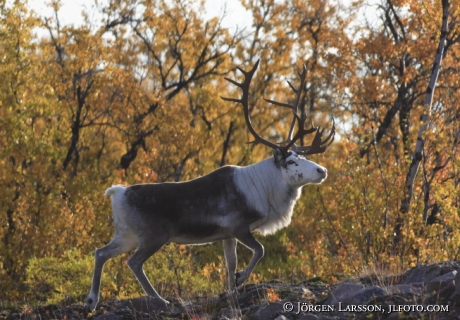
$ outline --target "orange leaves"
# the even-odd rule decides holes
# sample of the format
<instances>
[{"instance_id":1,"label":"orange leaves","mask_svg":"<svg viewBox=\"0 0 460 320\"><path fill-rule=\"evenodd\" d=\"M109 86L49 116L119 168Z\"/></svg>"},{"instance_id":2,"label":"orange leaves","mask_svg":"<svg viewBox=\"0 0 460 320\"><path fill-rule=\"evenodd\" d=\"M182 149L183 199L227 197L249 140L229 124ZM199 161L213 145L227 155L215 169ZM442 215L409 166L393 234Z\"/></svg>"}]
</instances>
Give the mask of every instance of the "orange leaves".
<instances>
[{"instance_id":1,"label":"orange leaves","mask_svg":"<svg viewBox=\"0 0 460 320\"><path fill-rule=\"evenodd\" d=\"M55 256L57 260L43 261L50 268L59 263L81 275L81 287L87 287L84 269L77 267L79 261L89 268L93 261L86 254L109 240L112 229L109 202L102 192L111 185L192 179L213 170L221 164L250 164L270 155L264 147L245 144L249 139L240 108L222 101L219 96L235 96L223 78L238 65L248 65L257 58L261 58L260 70L256 73L250 102L255 127L264 137L280 142L286 134L292 115L289 110L273 110L261 97L288 102L290 93L286 80L295 82L295 73L304 63L307 67L307 111L315 125L323 125L334 116L340 136L325 154L312 158L328 169L329 178L319 187L305 187L290 227L276 235L261 239L268 252L252 279L257 281L275 276L289 277L296 271L299 277L318 275L335 278L338 273L351 274L363 266L434 260L457 255L460 236L451 231L459 228L458 152L459 48L453 43L443 62L424 148L424 162L419 173L419 181L431 181L428 198L432 206L423 211L424 188L421 182L415 186L417 200L412 205L402 230L403 258L392 256L394 232L404 188L404 181L423 109L423 99L439 34L439 2L392 1L394 12L384 0L369 23L360 16L363 3L356 1L345 7L325 1L243 1L254 18L253 26L242 34L235 34L221 26L219 18L206 21L193 1L111 1L100 13L103 26L90 26L85 19L81 27L59 26L51 18L41 24L53 35L36 40L32 32L39 24L19 1L1 13L0 32L9 36L0 38L0 164L3 169L0 173L0 283L14 296L13 283L25 280L25 267L30 261L38 277L43 271L32 257ZM221 290L225 275L222 266L209 262L217 250L214 246L162 253L152 262L153 275L167 288L177 280L170 267L175 265L183 277L199 290ZM114 275L104 293L128 295L138 292L117 265L111 265ZM451 21L459 21L458 7L452 1ZM75 261L63 254L76 246ZM52 285L65 282L57 270ZM453 23L449 36L458 34L458 27ZM73 283L65 283L61 287L67 291ZM62 170L68 153L68 166ZM202 269L201 277L193 277Z\"/></svg>"}]
</instances>

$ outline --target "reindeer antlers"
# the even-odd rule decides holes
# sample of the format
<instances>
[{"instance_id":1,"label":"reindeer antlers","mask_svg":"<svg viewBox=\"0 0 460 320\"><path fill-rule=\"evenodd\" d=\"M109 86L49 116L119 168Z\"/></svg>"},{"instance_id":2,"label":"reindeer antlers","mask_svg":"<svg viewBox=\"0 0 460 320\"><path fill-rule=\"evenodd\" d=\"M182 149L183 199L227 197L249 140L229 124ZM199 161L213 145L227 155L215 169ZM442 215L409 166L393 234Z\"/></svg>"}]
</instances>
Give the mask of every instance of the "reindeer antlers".
<instances>
[{"instance_id":1,"label":"reindeer antlers","mask_svg":"<svg viewBox=\"0 0 460 320\"><path fill-rule=\"evenodd\" d=\"M294 117L292 121L287 140L281 143L273 143L261 137L255 130L252 125L249 113L249 87L253 76L258 67L260 60L258 60L250 71L246 71L238 67L237 68L244 76L244 81L241 83L229 78L224 78L228 81L238 87L242 90L242 96L240 99L221 97L225 101L241 103L243 107L246 123L249 130L255 138L255 142L261 143L274 149L279 149L285 156L289 154L289 147L298 154L306 155L323 153L334 140L335 132L335 124L333 119L333 125L330 133L326 139L322 140L323 128L322 130L318 127L305 128L306 115L305 108L305 100L306 88L305 86L307 70L304 64L303 71L298 73L301 82L299 88L296 88L288 81L290 87L296 95L294 104L284 103L279 102L268 99L263 99L266 101L277 106L288 108L292 110ZM316 131L311 146L298 146L294 143L306 134L310 134ZM297 122L297 131L293 136L294 128Z\"/></svg>"}]
</instances>

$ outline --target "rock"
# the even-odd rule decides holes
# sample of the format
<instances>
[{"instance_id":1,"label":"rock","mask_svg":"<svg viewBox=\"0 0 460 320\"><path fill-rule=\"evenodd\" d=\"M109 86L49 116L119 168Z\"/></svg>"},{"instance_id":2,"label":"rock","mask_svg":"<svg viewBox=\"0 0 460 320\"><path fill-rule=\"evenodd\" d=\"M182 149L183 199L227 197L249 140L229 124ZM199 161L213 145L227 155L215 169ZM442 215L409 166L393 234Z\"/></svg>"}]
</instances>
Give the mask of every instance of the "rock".
<instances>
[{"instance_id":1,"label":"rock","mask_svg":"<svg viewBox=\"0 0 460 320\"><path fill-rule=\"evenodd\" d=\"M262 320L267 319L274 319L275 317L276 316L285 311L282 303L271 303L261 309L254 314L257 318L258 319Z\"/></svg>"},{"instance_id":2,"label":"rock","mask_svg":"<svg viewBox=\"0 0 460 320\"><path fill-rule=\"evenodd\" d=\"M400 319L400 313L398 312L394 312L390 314L386 319L387 320L396 320Z\"/></svg>"},{"instance_id":3,"label":"rock","mask_svg":"<svg viewBox=\"0 0 460 320\"><path fill-rule=\"evenodd\" d=\"M113 313L109 312L102 314L96 317L95 320L119 320L120 318L121 317Z\"/></svg>"},{"instance_id":4,"label":"rock","mask_svg":"<svg viewBox=\"0 0 460 320\"><path fill-rule=\"evenodd\" d=\"M458 272L455 270L448 273L431 280L426 283L426 292L434 294L442 300L447 298L456 290L455 283L455 279Z\"/></svg>"},{"instance_id":5,"label":"rock","mask_svg":"<svg viewBox=\"0 0 460 320\"><path fill-rule=\"evenodd\" d=\"M358 283L359 279L330 287L326 284L306 281L296 285L274 282L268 284L246 285L233 292L214 297L198 297L188 300L175 300L167 307L160 301L147 297L122 301L111 299L102 302L99 309L90 315L91 319L98 320L143 319L239 319L258 320L262 319L291 320L393 319L419 319L423 317L443 320L460 319L460 276L459 263L452 261L429 265L419 266L388 280L381 276L375 281L369 278L364 278L364 283ZM80 319L87 317L82 303L71 306L67 305L52 305L30 309L16 309L0 310L0 320L33 319ZM426 307L429 305L448 306L448 312L440 312L431 314L414 311L397 311L397 306L411 306L414 305ZM358 306L380 306L385 310L392 308L392 313L375 313L370 310L364 311ZM287 302L292 304L292 309L284 307ZM339 311L339 301L341 308L346 308Z\"/></svg>"},{"instance_id":6,"label":"rock","mask_svg":"<svg viewBox=\"0 0 460 320\"><path fill-rule=\"evenodd\" d=\"M318 316L317 316L313 314L306 314L308 315L304 315L297 319L298 320L317 320L319 319Z\"/></svg>"},{"instance_id":7,"label":"rock","mask_svg":"<svg viewBox=\"0 0 460 320\"><path fill-rule=\"evenodd\" d=\"M357 292L353 295L352 294L351 299L345 299L343 304L359 305L363 305L367 304L376 297L380 296L384 296L389 295L387 291L378 286L371 286L363 289Z\"/></svg>"},{"instance_id":8,"label":"rock","mask_svg":"<svg viewBox=\"0 0 460 320\"><path fill-rule=\"evenodd\" d=\"M446 261L444 262L436 263L425 265L419 265L405 273L405 279L402 284L407 284L427 282L450 272L454 270L460 270L460 263L453 261Z\"/></svg>"},{"instance_id":9,"label":"rock","mask_svg":"<svg viewBox=\"0 0 460 320\"><path fill-rule=\"evenodd\" d=\"M450 303L449 304L453 306L460 306L460 292L454 291L448 299ZM460 315L459 316L460 318Z\"/></svg>"},{"instance_id":10,"label":"rock","mask_svg":"<svg viewBox=\"0 0 460 320\"><path fill-rule=\"evenodd\" d=\"M457 272L455 279L455 282L456 292L460 293L460 272Z\"/></svg>"},{"instance_id":11,"label":"rock","mask_svg":"<svg viewBox=\"0 0 460 320\"><path fill-rule=\"evenodd\" d=\"M323 304L337 306L339 302L343 302L350 298L357 292L363 289L365 285L353 283L344 283L335 288L331 293L330 297Z\"/></svg>"},{"instance_id":12,"label":"rock","mask_svg":"<svg viewBox=\"0 0 460 320\"><path fill-rule=\"evenodd\" d=\"M165 311L167 310L167 306L165 305L163 301L146 296L138 298L130 299L116 304L116 310L124 309L128 309L134 311L145 313L149 313Z\"/></svg>"},{"instance_id":13,"label":"rock","mask_svg":"<svg viewBox=\"0 0 460 320\"><path fill-rule=\"evenodd\" d=\"M387 291L391 294L403 294L410 293L415 295L419 295L422 294L423 290L422 291L423 284L421 283L414 283L412 284L406 284L398 285L387 287Z\"/></svg>"}]
</instances>

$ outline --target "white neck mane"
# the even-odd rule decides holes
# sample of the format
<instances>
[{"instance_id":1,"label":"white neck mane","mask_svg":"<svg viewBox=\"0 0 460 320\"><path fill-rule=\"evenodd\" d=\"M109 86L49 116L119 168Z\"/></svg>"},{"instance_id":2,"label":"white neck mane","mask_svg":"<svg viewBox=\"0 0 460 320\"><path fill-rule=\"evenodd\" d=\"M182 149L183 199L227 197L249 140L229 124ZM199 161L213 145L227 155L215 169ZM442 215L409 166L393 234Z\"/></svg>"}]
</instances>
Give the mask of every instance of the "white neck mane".
<instances>
[{"instance_id":1,"label":"white neck mane","mask_svg":"<svg viewBox=\"0 0 460 320\"><path fill-rule=\"evenodd\" d=\"M237 187L244 194L249 205L254 209L265 216L265 218L251 225L251 230L256 230L263 235L271 234L282 228L290 224L293 210L295 204L300 195L301 188L294 188L288 185L283 179L280 171L276 166L273 158L268 158L262 161L246 167L237 167L235 171L235 183Z\"/></svg>"}]
</instances>

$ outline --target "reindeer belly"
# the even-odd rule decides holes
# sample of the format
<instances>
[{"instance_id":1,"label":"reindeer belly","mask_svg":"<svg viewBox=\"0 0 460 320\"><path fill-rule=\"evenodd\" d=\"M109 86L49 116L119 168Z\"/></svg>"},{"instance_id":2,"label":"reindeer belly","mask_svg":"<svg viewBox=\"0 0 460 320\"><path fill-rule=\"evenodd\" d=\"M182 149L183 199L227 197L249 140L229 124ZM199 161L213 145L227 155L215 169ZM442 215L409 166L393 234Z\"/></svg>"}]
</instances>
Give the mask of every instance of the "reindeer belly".
<instances>
[{"instance_id":1,"label":"reindeer belly","mask_svg":"<svg viewBox=\"0 0 460 320\"><path fill-rule=\"evenodd\" d=\"M217 241L229 238L229 236L221 226L214 224L198 224L196 225L182 226L178 229L176 233L170 237L170 242L181 244L203 244Z\"/></svg>"}]
</instances>

